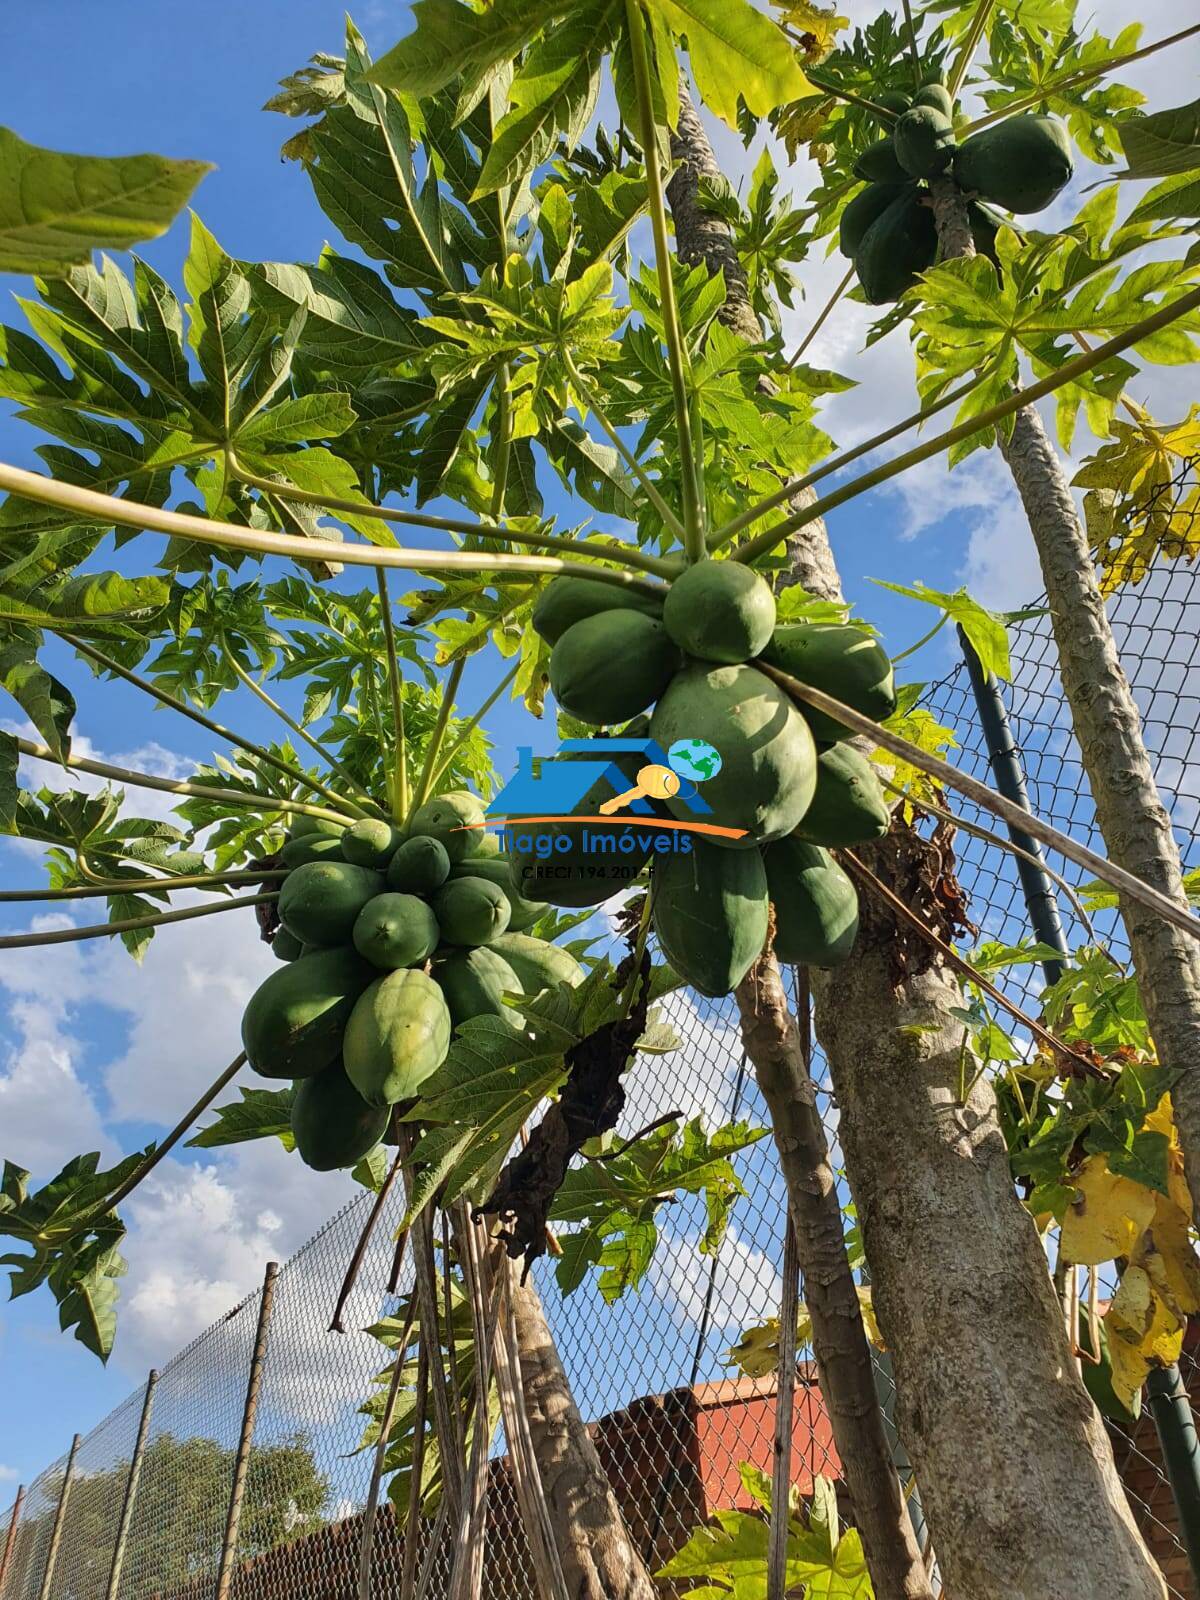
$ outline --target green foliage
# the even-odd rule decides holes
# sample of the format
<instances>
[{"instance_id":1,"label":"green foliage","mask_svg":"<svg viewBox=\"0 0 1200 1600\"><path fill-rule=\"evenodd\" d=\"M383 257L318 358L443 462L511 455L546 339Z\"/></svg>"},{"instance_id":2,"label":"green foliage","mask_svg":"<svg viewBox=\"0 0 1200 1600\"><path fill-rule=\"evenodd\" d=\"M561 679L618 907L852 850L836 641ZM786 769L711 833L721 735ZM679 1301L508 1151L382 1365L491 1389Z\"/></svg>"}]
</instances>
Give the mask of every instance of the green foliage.
<instances>
[{"instance_id":1,"label":"green foliage","mask_svg":"<svg viewBox=\"0 0 1200 1600\"><path fill-rule=\"evenodd\" d=\"M930 588L922 583L909 586L873 579L880 587L939 608L943 614L943 622L952 622L964 632L977 655L984 671L1006 681L1012 677L1007 630L1004 618L981 605L962 588L952 593L944 593Z\"/></svg>"},{"instance_id":2,"label":"green foliage","mask_svg":"<svg viewBox=\"0 0 1200 1600\"><path fill-rule=\"evenodd\" d=\"M213 1122L208 1124L187 1142L190 1147L211 1148L276 1136L288 1151L294 1147L291 1119L294 1085L276 1090L240 1087L241 1101L218 1108Z\"/></svg>"}]
</instances>

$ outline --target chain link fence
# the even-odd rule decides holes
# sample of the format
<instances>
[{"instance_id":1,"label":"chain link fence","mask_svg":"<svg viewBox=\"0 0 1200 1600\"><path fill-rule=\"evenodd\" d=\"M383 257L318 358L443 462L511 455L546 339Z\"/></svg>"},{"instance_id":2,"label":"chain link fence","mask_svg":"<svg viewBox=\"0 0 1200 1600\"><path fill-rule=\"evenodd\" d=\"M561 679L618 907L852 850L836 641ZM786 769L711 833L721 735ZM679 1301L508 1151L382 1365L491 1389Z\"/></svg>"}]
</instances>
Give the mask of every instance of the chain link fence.
<instances>
[{"instance_id":1,"label":"chain link fence","mask_svg":"<svg viewBox=\"0 0 1200 1600\"><path fill-rule=\"evenodd\" d=\"M361 1407L391 1357L365 1329L398 1305L386 1291L402 1200L397 1192L386 1203L343 1317L346 1334L326 1331L346 1267L374 1200L363 1192L282 1268L275 1285L236 1542L222 1559L261 1296L252 1295L173 1359L154 1383L141 1459L135 1450L147 1395L141 1389L44 1472L0 1523L6 1557L0 1600L289 1600L292 1595L343 1600L356 1594L362 1522L372 1465ZM774 1380L740 1378L727 1355L743 1329L778 1313L785 1195L769 1137L733 1158L743 1189L718 1254L703 1255L704 1200L686 1196L660 1211L658 1246L642 1286L608 1305L589 1282L563 1299L548 1257L534 1271L558 1348L635 1542L655 1570L716 1510L755 1507L740 1473L745 1462L770 1474L775 1417ZM1200 866L1200 595L1190 567L1160 566L1111 603L1112 622L1187 866ZM733 1003L676 994L663 1007L683 1042L675 1053L638 1062L622 1127L636 1130L668 1111L702 1117L709 1130L735 1118L766 1127L767 1115L742 1054ZM1040 613L1013 628L1014 681L1004 690L1034 809L1047 820L1102 849L1057 674L1049 619ZM1178 1600L1198 1600L1178 1535L1171 1491L1148 1412L1130 1432L1112 1429L1116 1455L1135 1514ZM960 876L983 936L1015 944L1030 932L1012 855L960 832ZM492 1450L484 1594L511 1600L537 1599L502 1436ZM802 1358L794 1408L792 1473L802 1496L821 1473L837 1481L840 1467L811 1361ZM956 764L986 780L988 759L965 663L929 689L924 704L959 736ZM375 1530L374 1593L398 1596L404 1559L402 1517L385 1499ZM444 1596L451 1554L447 1538L432 1564L428 1596ZM1036 972L1018 968L1004 980L1022 1004L1036 997ZM819 1058L820 1102L836 1160L837 1114ZM1072 948L1089 938L1064 896L1059 909ZM1190 1391L1200 1398L1200 1369L1190 1340L1180 1365ZM1126 953L1120 924L1103 911L1094 920L1119 955ZM879 1364L880 1400L890 1417L893 1400L885 1358Z\"/></svg>"}]
</instances>

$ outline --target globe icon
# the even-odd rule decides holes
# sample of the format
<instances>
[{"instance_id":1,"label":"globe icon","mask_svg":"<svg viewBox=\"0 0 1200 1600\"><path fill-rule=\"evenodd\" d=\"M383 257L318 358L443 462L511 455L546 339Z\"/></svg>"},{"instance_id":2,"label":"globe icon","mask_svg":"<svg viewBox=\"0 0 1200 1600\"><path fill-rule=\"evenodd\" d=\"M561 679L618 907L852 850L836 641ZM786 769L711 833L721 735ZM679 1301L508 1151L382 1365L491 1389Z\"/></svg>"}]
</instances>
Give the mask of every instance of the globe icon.
<instances>
[{"instance_id":1,"label":"globe icon","mask_svg":"<svg viewBox=\"0 0 1200 1600\"><path fill-rule=\"evenodd\" d=\"M695 784L700 784L716 776L722 768L722 759L719 753L711 744L699 739L680 739L671 744L668 753L668 761L670 768Z\"/></svg>"}]
</instances>

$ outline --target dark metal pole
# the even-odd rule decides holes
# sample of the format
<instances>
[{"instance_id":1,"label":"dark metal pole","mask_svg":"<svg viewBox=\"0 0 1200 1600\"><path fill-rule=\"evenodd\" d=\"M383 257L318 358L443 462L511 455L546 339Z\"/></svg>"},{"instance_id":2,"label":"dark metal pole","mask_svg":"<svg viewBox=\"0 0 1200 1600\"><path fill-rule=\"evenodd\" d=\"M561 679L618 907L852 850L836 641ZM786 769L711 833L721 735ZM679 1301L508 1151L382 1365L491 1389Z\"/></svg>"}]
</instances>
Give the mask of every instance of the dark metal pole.
<instances>
[{"instance_id":1,"label":"dark metal pole","mask_svg":"<svg viewBox=\"0 0 1200 1600\"><path fill-rule=\"evenodd\" d=\"M137 1494L155 1390L159 1375L153 1368L148 1375L139 1425L126 1484L112 1559L105 1600L116 1600L121 1578L134 1506Z\"/></svg>"},{"instance_id":2,"label":"dark metal pole","mask_svg":"<svg viewBox=\"0 0 1200 1600\"><path fill-rule=\"evenodd\" d=\"M974 649L960 627L958 632L971 683L997 789L1006 799L1028 811L1030 807L1020 755L1012 735L1001 687L993 675L985 672ZM1064 960L1070 953L1062 925L1054 885L1045 870L1020 857L1015 859L1031 927L1037 940L1061 952ZM1015 845L1040 861L1044 860L1040 843L1018 828L1009 825L1008 834ZM1047 958L1042 964L1048 985L1059 981L1065 969L1064 961Z\"/></svg>"},{"instance_id":3,"label":"dark metal pole","mask_svg":"<svg viewBox=\"0 0 1200 1600\"><path fill-rule=\"evenodd\" d=\"M73 1437L64 1472L64 1476L54 1518L48 1551L39 1592L39 1600L48 1600L53 1580L61 1539L66 1510L73 1478L76 1456L82 1437L77 1433Z\"/></svg>"},{"instance_id":4,"label":"dark metal pole","mask_svg":"<svg viewBox=\"0 0 1200 1600\"><path fill-rule=\"evenodd\" d=\"M1200 1587L1200 1446L1189 1396L1177 1363L1166 1367L1152 1369L1147 1381L1146 1394L1153 1416L1178 1516L1180 1533L1195 1580Z\"/></svg>"},{"instance_id":5,"label":"dark metal pole","mask_svg":"<svg viewBox=\"0 0 1200 1600\"><path fill-rule=\"evenodd\" d=\"M275 1286L279 1270L278 1262L269 1262L266 1268L260 1302L255 1341L251 1357L241 1430L234 1463L233 1479L214 1600L228 1600L232 1579L250 1451L252 1442Z\"/></svg>"},{"instance_id":6,"label":"dark metal pole","mask_svg":"<svg viewBox=\"0 0 1200 1600\"><path fill-rule=\"evenodd\" d=\"M25 1494L25 1485L18 1485L16 1497L12 1509L4 1547L3 1556L0 1560L0 1596L3 1596L3 1589L16 1539L16 1535Z\"/></svg>"}]
</instances>

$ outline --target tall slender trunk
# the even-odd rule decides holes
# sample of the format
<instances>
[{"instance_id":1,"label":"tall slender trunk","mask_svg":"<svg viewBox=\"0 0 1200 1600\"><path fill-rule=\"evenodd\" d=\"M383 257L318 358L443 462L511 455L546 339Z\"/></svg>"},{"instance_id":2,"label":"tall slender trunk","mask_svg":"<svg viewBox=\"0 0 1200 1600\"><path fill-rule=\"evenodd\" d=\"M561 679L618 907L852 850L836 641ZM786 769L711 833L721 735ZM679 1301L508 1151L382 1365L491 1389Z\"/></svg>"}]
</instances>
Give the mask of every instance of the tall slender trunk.
<instances>
[{"instance_id":1,"label":"tall slender trunk","mask_svg":"<svg viewBox=\"0 0 1200 1600\"><path fill-rule=\"evenodd\" d=\"M537 1292L530 1282L522 1287L513 1279L512 1296L523 1391L532 1442L562 1568L571 1600L655 1600L655 1590L628 1532L594 1446L576 1406Z\"/></svg>"},{"instance_id":2,"label":"tall slender trunk","mask_svg":"<svg viewBox=\"0 0 1200 1600\"><path fill-rule=\"evenodd\" d=\"M1122 668L1097 579L1095 563L1072 496L1063 464L1035 407L1017 412L1011 436L1000 445L1020 496L1039 557L1060 663L1060 674L1107 853L1113 861L1186 907L1179 848L1157 789L1132 691ZM1200 1196L1200 944L1125 896L1119 909L1128 935L1139 988L1160 1063L1180 1074L1172 1091L1190 1192ZM935 213L944 256L974 255L963 195L950 180L941 180L935 199Z\"/></svg>"},{"instance_id":3,"label":"tall slender trunk","mask_svg":"<svg viewBox=\"0 0 1200 1600\"><path fill-rule=\"evenodd\" d=\"M1135 1529L1102 1425L1077 1375L1034 1225L1015 1196L991 1087L981 1076L959 1106L962 1031L952 1012L962 1001L958 985L928 947L916 946L879 905L864 905L861 936L849 964L829 974L813 974L818 1038L824 1046L841 1114L840 1133L870 1269L877 1314L895 1364L901 1434L912 1457L948 1591L975 1600L1073 1600L1084 1594L1123 1600L1162 1600L1165 1588ZM871 856L875 871L907 901L937 915L929 890L940 865L928 843L900 824ZM836 566L822 523L812 523L789 549L790 576L820 596L842 598ZM678 140L688 147L684 173L718 170L701 123L681 117ZM712 218L702 238L687 239L687 215L672 196L681 255L725 265L712 242ZM785 1170L794 1214L803 1207Z\"/></svg>"}]
</instances>

